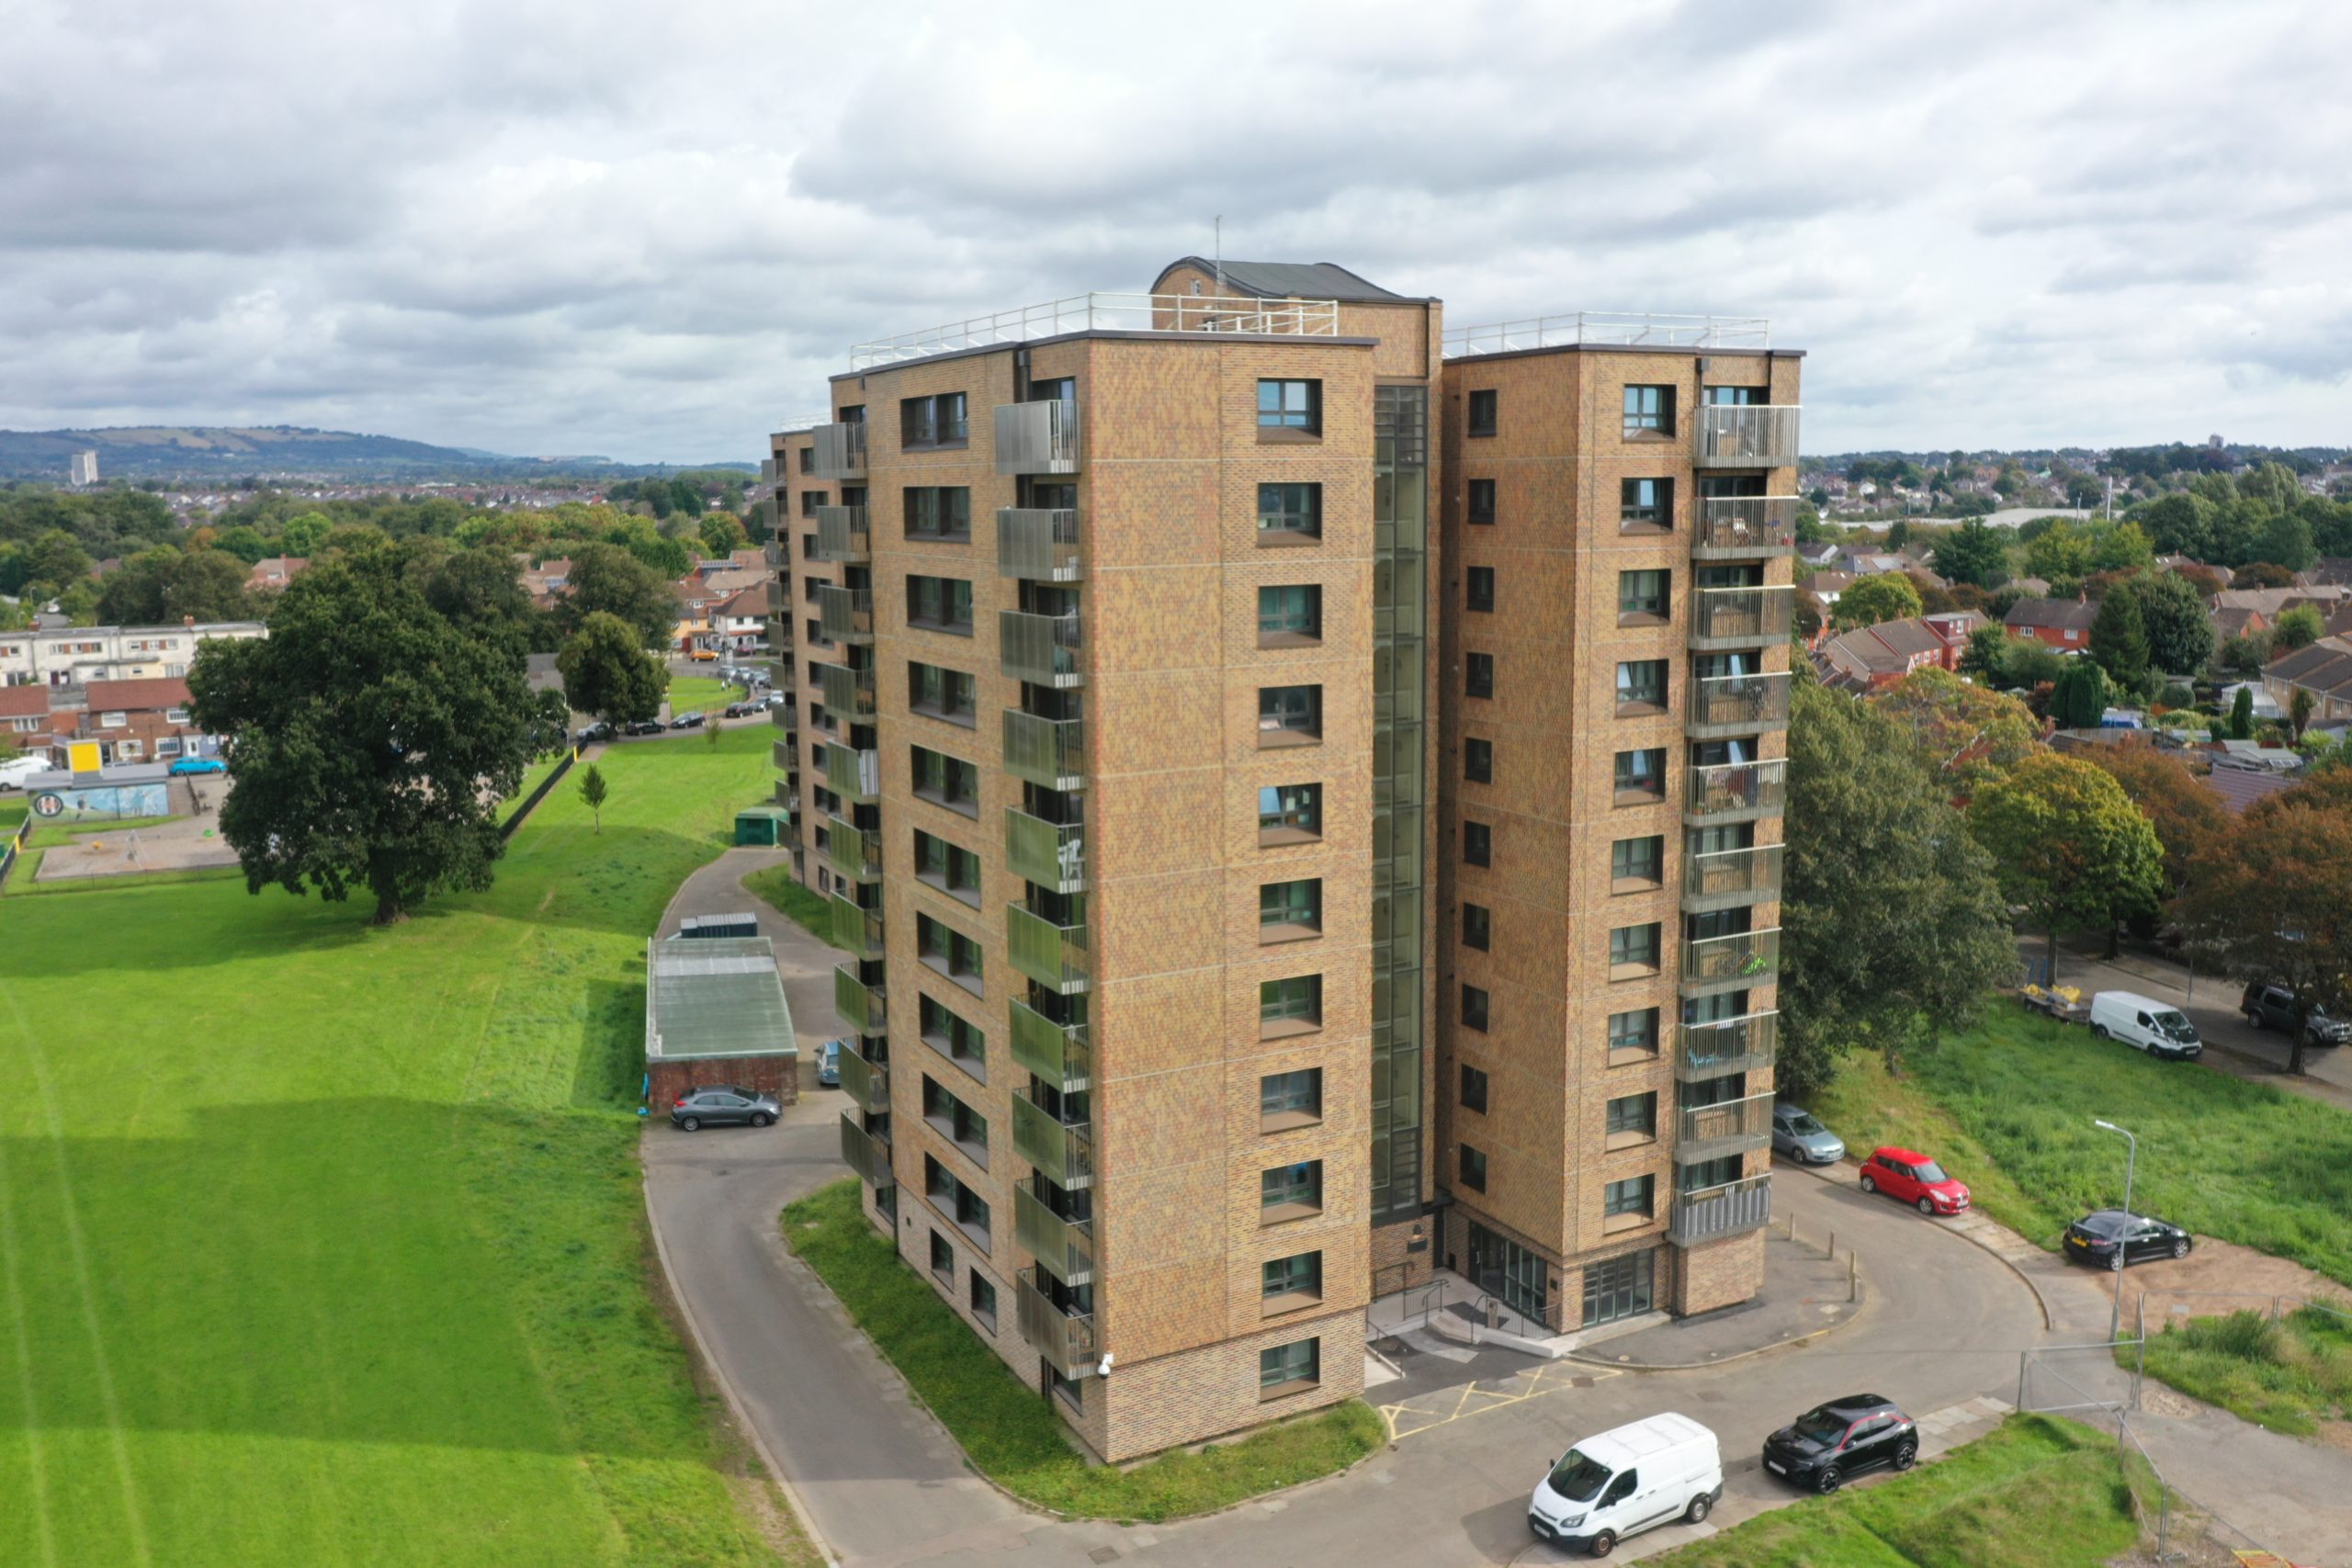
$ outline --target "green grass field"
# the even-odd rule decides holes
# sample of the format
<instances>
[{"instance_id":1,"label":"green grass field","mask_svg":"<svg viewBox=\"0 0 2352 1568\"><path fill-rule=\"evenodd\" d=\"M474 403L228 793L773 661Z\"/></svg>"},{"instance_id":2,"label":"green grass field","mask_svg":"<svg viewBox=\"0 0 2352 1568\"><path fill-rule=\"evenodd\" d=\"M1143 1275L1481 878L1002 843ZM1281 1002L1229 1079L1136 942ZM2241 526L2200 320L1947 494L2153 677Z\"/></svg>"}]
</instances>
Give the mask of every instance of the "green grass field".
<instances>
[{"instance_id":1,"label":"green grass field","mask_svg":"<svg viewBox=\"0 0 2352 1568\"><path fill-rule=\"evenodd\" d=\"M2308 1305L2272 1323L2267 1313L2247 1311L2172 1323L2147 1340L2145 1371L2172 1386L2273 1430L2308 1438L2318 1431L2322 1422L2352 1419L2352 1317ZM2127 1348L2117 1351L2119 1362L2130 1366L2136 1352Z\"/></svg>"},{"instance_id":2,"label":"green grass field","mask_svg":"<svg viewBox=\"0 0 2352 1568\"><path fill-rule=\"evenodd\" d=\"M2069 1422L2043 1416L2011 1416L2001 1427L1938 1461L1877 1485L1796 1502L1654 1560L1662 1568L1984 1568L1990 1564L2033 1564L2037 1568L2099 1568L2140 1540L2112 1438Z\"/></svg>"},{"instance_id":3,"label":"green grass field","mask_svg":"<svg viewBox=\"0 0 2352 1568\"><path fill-rule=\"evenodd\" d=\"M712 750L700 738L616 750L601 837L572 791L558 789L515 838L490 894L434 899L405 925L369 931L368 900L332 905L216 878L9 900L0 1010L0 1562L96 1568L130 1564L752 1564L777 1560L745 1507L744 1458L728 1445L651 1292L635 1147L645 937L680 878L723 846L732 809L767 788L767 735L747 729Z\"/></svg>"},{"instance_id":4,"label":"green grass field","mask_svg":"<svg viewBox=\"0 0 2352 1568\"><path fill-rule=\"evenodd\" d=\"M673 675L666 694L672 716L695 711L722 711L726 704L741 698L741 688L722 682L713 677Z\"/></svg>"},{"instance_id":5,"label":"green grass field","mask_svg":"<svg viewBox=\"0 0 2352 1568\"><path fill-rule=\"evenodd\" d=\"M831 941L831 918L829 901L793 879L789 865L777 865L749 874L743 879L744 886L804 929L830 944Z\"/></svg>"}]
</instances>

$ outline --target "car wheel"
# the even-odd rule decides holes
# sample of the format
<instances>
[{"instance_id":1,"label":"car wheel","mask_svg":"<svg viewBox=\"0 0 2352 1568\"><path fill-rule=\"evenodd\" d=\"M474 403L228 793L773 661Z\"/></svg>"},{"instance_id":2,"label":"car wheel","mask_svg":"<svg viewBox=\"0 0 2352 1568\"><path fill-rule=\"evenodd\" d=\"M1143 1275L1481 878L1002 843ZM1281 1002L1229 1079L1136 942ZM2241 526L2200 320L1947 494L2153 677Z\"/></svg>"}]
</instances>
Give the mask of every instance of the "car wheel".
<instances>
[{"instance_id":1,"label":"car wheel","mask_svg":"<svg viewBox=\"0 0 2352 1568\"><path fill-rule=\"evenodd\" d=\"M2245 1016L2248 1026L2252 1029L2258 1032L2265 1028L2265 1023L2261 1014L2255 1011L2249 1011Z\"/></svg>"},{"instance_id":2,"label":"car wheel","mask_svg":"<svg viewBox=\"0 0 2352 1568\"><path fill-rule=\"evenodd\" d=\"M2104 1025L2093 1024L2091 1032L2094 1036L2101 1040L2108 1040L2112 1038L2110 1032Z\"/></svg>"},{"instance_id":3,"label":"car wheel","mask_svg":"<svg viewBox=\"0 0 2352 1568\"><path fill-rule=\"evenodd\" d=\"M1892 1461L1893 1469L1898 1472L1907 1471L1915 1465L1917 1456L1917 1443L1906 1441L1896 1450Z\"/></svg>"},{"instance_id":4,"label":"car wheel","mask_svg":"<svg viewBox=\"0 0 2352 1568\"><path fill-rule=\"evenodd\" d=\"M1683 1515L1683 1521L1693 1526L1702 1523L1711 1512L1713 1502L1711 1495L1704 1494L1693 1498Z\"/></svg>"},{"instance_id":5,"label":"car wheel","mask_svg":"<svg viewBox=\"0 0 2352 1568\"><path fill-rule=\"evenodd\" d=\"M1820 1494L1826 1495L1834 1493L1842 1485L1842 1473L1837 1465L1829 1465L1821 1470L1815 1478L1815 1488Z\"/></svg>"},{"instance_id":6,"label":"car wheel","mask_svg":"<svg viewBox=\"0 0 2352 1568\"><path fill-rule=\"evenodd\" d=\"M700 1122L698 1118L692 1116L688 1116L680 1120L679 1124L682 1130L691 1133L699 1129Z\"/></svg>"},{"instance_id":7,"label":"car wheel","mask_svg":"<svg viewBox=\"0 0 2352 1568\"><path fill-rule=\"evenodd\" d=\"M1877 1185L1873 1178L1865 1172L1860 1179L1860 1185L1862 1191L1866 1193L1875 1193L1877 1190Z\"/></svg>"},{"instance_id":8,"label":"car wheel","mask_svg":"<svg viewBox=\"0 0 2352 1568\"><path fill-rule=\"evenodd\" d=\"M2185 1258L2191 1251L2191 1243L2188 1237L2184 1236L2176 1239L2172 1244L2171 1256L2176 1259Z\"/></svg>"},{"instance_id":9,"label":"car wheel","mask_svg":"<svg viewBox=\"0 0 2352 1568\"><path fill-rule=\"evenodd\" d=\"M1932 1200L1923 1195L1917 1201L1917 1206L1919 1212L1924 1215L1933 1216L1935 1211Z\"/></svg>"},{"instance_id":10,"label":"car wheel","mask_svg":"<svg viewBox=\"0 0 2352 1568\"><path fill-rule=\"evenodd\" d=\"M2109 1271L2120 1272L2125 1267L2125 1258L2124 1249L2120 1244L2107 1266Z\"/></svg>"},{"instance_id":11,"label":"car wheel","mask_svg":"<svg viewBox=\"0 0 2352 1568\"><path fill-rule=\"evenodd\" d=\"M764 1112L755 1112L751 1119L751 1125L755 1128L763 1128L770 1124L773 1119Z\"/></svg>"},{"instance_id":12,"label":"car wheel","mask_svg":"<svg viewBox=\"0 0 2352 1568\"><path fill-rule=\"evenodd\" d=\"M1588 1551L1592 1557L1600 1558L1610 1555L1618 1540L1614 1531L1603 1530L1591 1539Z\"/></svg>"}]
</instances>

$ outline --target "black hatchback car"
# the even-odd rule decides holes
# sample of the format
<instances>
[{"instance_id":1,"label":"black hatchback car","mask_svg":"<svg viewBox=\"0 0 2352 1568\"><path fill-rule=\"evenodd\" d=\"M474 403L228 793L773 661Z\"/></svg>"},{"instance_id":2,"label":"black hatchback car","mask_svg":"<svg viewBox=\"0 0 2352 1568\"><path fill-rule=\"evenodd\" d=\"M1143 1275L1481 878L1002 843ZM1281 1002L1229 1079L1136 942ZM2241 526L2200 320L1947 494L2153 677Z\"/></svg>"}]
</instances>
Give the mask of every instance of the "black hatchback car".
<instances>
[{"instance_id":1,"label":"black hatchback car","mask_svg":"<svg viewBox=\"0 0 2352 1568\"><path fill-rule=\"evenodd\" d=\"M1854 1473L1882 1467L1905 1472L1917 1461L1918 1437L1915 1423L1890 1401L1874 1394L1861 1393L1826 1402L1770 1436L1762 1448L1765 1468L1794 1483L1824 1494L1835 1492Z\"/></svg>"},{"instance_id":2,"label":"black hatchback car","mask_svg":"<svg viewBox=\"0 0 2352 1568\"><path fill-rule=\"evenodd\" d=\"M2062 1250L2067 1258L2117 1270L2130 1263L2187 1257L2193 1247L2193 1236L2182 1228L2155 1218L2111 1210L2094 1213L2067 1226Z\"/></svg>"}]
</instances>

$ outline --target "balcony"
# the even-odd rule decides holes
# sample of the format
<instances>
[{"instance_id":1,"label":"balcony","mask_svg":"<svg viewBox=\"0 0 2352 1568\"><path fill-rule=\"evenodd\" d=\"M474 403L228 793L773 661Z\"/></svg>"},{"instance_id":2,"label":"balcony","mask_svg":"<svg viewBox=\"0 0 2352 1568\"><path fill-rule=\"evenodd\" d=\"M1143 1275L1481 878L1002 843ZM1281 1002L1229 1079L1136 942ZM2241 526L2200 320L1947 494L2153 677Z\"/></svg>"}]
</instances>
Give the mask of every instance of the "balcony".
<instances>
[{"instance_id":1,"label":"balcony","mask_svg":"<svg viewBox=\"0 0 2352 1568\"><path fill-rule=\"evenodd\" d=\"M862 563L870 560L871 552L868 507L862 505L831 505L817 507L818 539L817 558L821 561L839 563Z\"/></svg>"},{"instance_id":2,"label":"balcony","mask_svg":"<svg viewBox=\"0 0 2352 1568\"><path fill-rule=\"evenodd\" d=\"M1769 1221L1770 1210L1770 1178L1768 1173L1702 1190L1676 1194L1668 1236L1671 1243L1688 1246L1763 1228Z\"/></svg>"},{"instance_id":3,"label":"balcony","mask_svg":"<svg viewBox=\"0 0 2352 1568\"><path fill-rule=\"evenodd\" d=\"M772 618L780 615L788 614L791 608L789 583L782 578L771 578L764 583L766 618Z\"/></svg>"},{"instance_id":4,"label":"balcony","mask_svg":"<svg viewBox=\"0 0 2352 1568\"><path fill-rule=\"evenodd\" d=\"M1682 947L1681 989L1686 996L1769 985L1776 979L1779 930L1775 928L1687 942Z\"/></svg>"},{"instance_id":5,"label":"balcony","mask_svg":"<svg viewBox=\"0 0 2352 1568\"><path fill-rule=\"evenodd\" d=\"M1772 1066L1777 1046L1777 1012L1766 1011L1734 1019L1681 1026L1675 1058L1676 1077L1682 1082L1703 1081L1733 1073L1762 1070Z\"/></svg>"},{"instance_id":6,"label":"balcony","mask_svg":"<svg viewBox=\"0 0 2352 1568\"><path fill-rule=\"evenodd\" d=\"M1099 1359L1092 1316L1070 1314L1055 1305L1049 1295L1035 1282L1034 1270L1023 1269L1017 1281L1017 1314L1023 1337L1067 1379L1093 1374Z\"/></svg>"},{"instance_id":7,"label":"balcony","mask_svg":"<svg viewBox=\"0 0 2352 1568\"><path fill-rule=\"evenodd\" d=\"M1784 585L1699 590L1693 597L1688 645L1696 649L1711 649L1786 638L1792 628L1794 587Z\"/></svg>"},{"instance_id":8,"label":"balcony","mask_svg":"<svg viewBox=\"0 0 2352 1568\"><path fill-rule=\"evenodd\" d=\"M790 773L797 772L798 765L798 756L796 740L788 739L779 739L772 741L772 764L778 772Z\"/></svg>"},{"instance_id":9,"label":"balcony","mask_svg":"<svg viewBox=\"0 0 2352 1568\"><path fill-rule=\"evenodd\" d=\"M1774 1094L1769 1090L1742 1099L1702 1107L1684 1107L1678 1113L1678 1134L1673 1155L1677 1162L1699 1163L1769 1145Z\"/></svg>"},{"instance_id":10,"label":"balcony","mask_svg":"<svg viewBox=\"0 0 2352 1568\"><path fill-rule=\"evenodd\" d=\"M866 431L863 421L815 425L811 431L813 451L810 477L829 481L864 479L866 466Z\"/></svg>"},{"instance_id":11,"label":"balcony","mask_svg":"<svg viewBox=\"0 0 2352 1568\"><path fill-rule=\"evenodd\" d=\"M799 714L797 703L788 700L768 709L770 722L775 728L797 735L799 728Z\"/></svg>"},{"instance_id":12,"label":"balcony","mask_svg":"<svg viewBox=\"0 0 2352 1568\"><path fill-rule=\"evenodd\" d=\"M1003 713L1004 768L1015 776L1048 788L1066 791L1080 789L1084 785L1084 742L1082 719L1053 719L1010 708Z\"/></svg>"},{"instance_id":13,"label":"balcony","mask_svg":"<svg viewBox=\"0 0 2352 1568\"><path fill-rule=\"evenodd\" d=\"M999 571L1001 576L1031 581L1061 583L1076 582L1082 578L1078 515L1074 509L1001 508L997 512Z\"/></svg>"},{"instance_id":14,"label":"balcony","mask_svg":"<svg viewBox=\"0 0 2352 1568\"><path fill-rule=\"evenodd\" d=\"M841 1113L841 1157L866 1184L878 1190L895 1185L890 1161L891 1146L888 1137L865 1131L860 1111L849 1110Z\"/></svg>"},{"instance_id":15,"label":"balcony","mask_svg":"<svg viewBox=\"0 0 2352 1568\"><path fill-rule=\"evenodd\" d=\"M1798 464L1799 405L1704 405L1698 410L1695 466L1702 468L1793 468Z\"/></svg>"},{"instance_id":16,"label":"balcony","mask_svg":"<svg viewBox=\"0 0 2352 1568\"><path fill-rule=\"evenodd\" d=\"M1781 814L1785 795L1785 761L1774 760L1691 767L1683 808L1685 821L1694 825L1721 824Z\"/></svg>"},{"instance_id":17,"label":"balcony","mask_svg":"<svg viewBox=\"0 0 2352 1568\"><path fill-rule=\"evenodd\" d=\"M819 586L817 602L822 633L826 638L838 643L865 643L872 641L874 631L872 590L826 584Z\"/></svg>"},{"instance_id":18,"label":"balcony","mask_svg":"<svg viewBox=\"0 0 2352 1568\"><path fill-rule=\"evenodd\" d=\"M878 751L856 749L831 740L821 749L820 761L828 786L845 799L872 803L878 795Z\"/></svg>"},{"instance_id":19,"label":"balcony","mask_svg":"<svg viewBox=\"0 0 2352 1568\"><path fill-rule=\"evenodd\" d=\"M838 719L855 722L870 718L876 711L876 688L872 669L829 663L814 663L811 670L818 679L823 706Z\"/></svg>"},{"instance_id":20,"label":"balcony","mask_svg":"<svg viewBox=\"0 0 2352 1568\"><path fill-rule=\"evenodd\" d=\"M1091 1086L1091 1049L1085 1024L1059 1024L1016 998L1010 1003L1011 1056L1015 1065L1065 1093L1082 1092Z\"/></svg>"},{"instance_id":21,"label":"balcony","mask_svg":"<svg viewBox=\"0 0 2352 1568\"><path fill-rule=\"evenodd\" d=\"M1702 497L1692 554L1696 559L1747 558L1784 553L1793 548L1794 518L1804 498L1794 495L1768 497Z\"/></svg>"},{"instance_id":22,"label":"balcony","mask_svg":"<svg viewBox=\"0 0 2352 1568\"><path fill-rule=\"evenodd\" d=\"M1781 892L1783 850L1780 844L1686 855L1682 906L1686 910L1700 911L1777 900Z\"/></svg>"},{"instance_id":23,"label":"balcony","mask_svg":"<svg viewBox=\"0 0 2352 1568\"><path fill-rule=\"evenodd\" d=\"M1065 1285L1074 1287L1088 1284L1093 1280L1092 1239L1089 1222L1068 1220L1057 1214L1025 1186L1014 1189L1015 1242Z\"/></svg>"},{"instance_id":24,"label":"balcony","mask_svg":"<svg viewBox=\"0 0 2352 1568\"><path fill-rule=\"evenodd\" d=\"M1082 685L1084 677L1080 662L1080 626L1079 615L1044 615L1006 609L998 615L1001 673L1011 678L1057 689Z\"/></svg>"},{"instance_id":25,"label":"balcony","mask_svg":"<svg viewBox=\"0 0 2352 1568\"><path fill-rule=\"evenodd\" d=\"M788 614L775 614L766 617L763 624L770 651L779 653L786 651L795 647L794 621Z\"/></svg>"},{"instance_id":26,"label":"balcony","mask_svg":"<svg viewBox=\"0 0 2352 1568\"><path fill-rule=\"evenodd\" d=\"M827 897L831 923L831 944L862 959L880 958L884 953L884 932L882 912L877 908L869 908L839 892ZM828 855L830 860L831 839L830 830L828 836Z\"/></svg>"},{"instance_id":27,"label":"balcony","mask_svg":"<svg viewBox=\"0 0 2352 1568\"><path fill-rule=\"evenodd\" d=\"M1714 739L1753 734L1762 729L1785 728L1790 709L1790 674L1781 672L1741 674L1691 680L1685 731L1691 739Z\"/></svg>"},{"instance_id":28,"label":"balcony","mask_svg":"<svg viewBox=\"0 0 2352 1568\"><path fill-rule=\"evenodd\" d=\"M837 1060L841 1089L860 1111L882 1112L888 1111L890 1105L888 1065L871 1061L858 1050L864 1037L854 1036L844 1042Z\"/></svg>"},{"instance_id":29,"label":"balcony","mask_svg":"<svg viewBox=\"0 0 2352 1568\"><path fill-rule=\"evenodd\" d=\"M763 544L762 547L763 563L771 570L782 569L788 563L785 546L777 540L772 539Z\"/></svg>"},{"instance_id":30,"label":"balcony","mask_svg":"<svg viewBox=\"0 0 2352 1568\"><path fill-rule=\"evenodd\" d=\"M1060 894L1078 893L1086 888L1085 834L1081 824L1055 824L1012 807L1006 807L1005 843L1008 867L1015 875Z\"/></svg>"},{"instance_id":31,"label":"balcony","mask_svg":"<svg viewBox=\"0 0 2352 1568\"><path fill-rule=\"evenodd\" d=\"M1080 422L1077 404L1057 400L998 405L994 410L996 467L999 476L1073 474L1079 470Z\"/></svg>"},{"instance_id":32,"label":"balcony","mask_svg":"<svg viewBox=\"0 0 2352 1568\"><path fill-rule=\"evenodd\" d=\"M1067 996L1089 989L1090 977L1087 926L1059 926L1017 904L1007 906L1006 931L1009 960L1016 970L1059 993Z\"/></svg>"},{"instance_id":33,"label":"balcony","mask_svg":"<svg viewBox=\"0 0 2352 1568\"><path fill-rule=\"evenodd\" d=\"M1091 1129L1084 1123L1066 1124L1030 1100L1023 1089L1015 1089L1011 1100L1012 1117L1012 1145L1015 1153L1058 1186L1068 1189L1086 1188L1091 1185Z\"/></svg>"},{"instance_id":34,"label":"balcony","mask_svg":"<svg viewBox=\"0 0 2352 1568\"><path fill-rule=\"evenodd\" d=\"M773 785L773 804L789 809L797 810L797 784L792 781L797 774L787 774L787 778L776 779Z\"/></svg>"},{"instance_id":35,"label":"balcony","mask_svg":"<svg viewBox=\"0 0 2352 1568\"><path fill-rule=\"evenodd\" d=\"M834 1002L836 1011L857 1033L883 1034L887 1030L886 993L880 982L868 986L859 979L855 963L835 967Z\"/></svg>"},{"instance_id":36,"label":"balcony","mask_svg":"<svg viewBox=\"0 0 2352 1568\"><path fill-rule=\"evenodd\" d=\"M881 835L878 829L862 829L837 816L827 815L828 834L827 861L838 875L854 883L877 881L882 875L882 854Z\"/></svg>"}]
</instances>

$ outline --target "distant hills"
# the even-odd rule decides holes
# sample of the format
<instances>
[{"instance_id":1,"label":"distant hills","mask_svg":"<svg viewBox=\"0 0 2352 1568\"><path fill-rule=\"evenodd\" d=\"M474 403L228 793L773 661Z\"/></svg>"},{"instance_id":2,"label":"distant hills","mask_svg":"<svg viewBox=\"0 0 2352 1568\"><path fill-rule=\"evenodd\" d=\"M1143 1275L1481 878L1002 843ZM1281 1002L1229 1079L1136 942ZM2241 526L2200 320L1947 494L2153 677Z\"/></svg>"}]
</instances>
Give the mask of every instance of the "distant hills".
<instances>
[{"instance_id":1,"label":"distant hills","mask_svg":"<svg viewBox=\"0 0 2352 1568\"><path fill-rule=\"evenodd\" d=\"M622 477L670 472L685 465L626 465L598 456L514 457L474 448L448 447L384 435L280 425L252 427L145 426L26 432L0 430L0 479L41 479L63 485L74 453L97 451L100 480L178 478L220 483L243 477L299 476L324 479L414 481L440 478L461 480L548 479L575 474ZM756 470L755 463L696 465Z\"/></svg>"}]
</instances>

